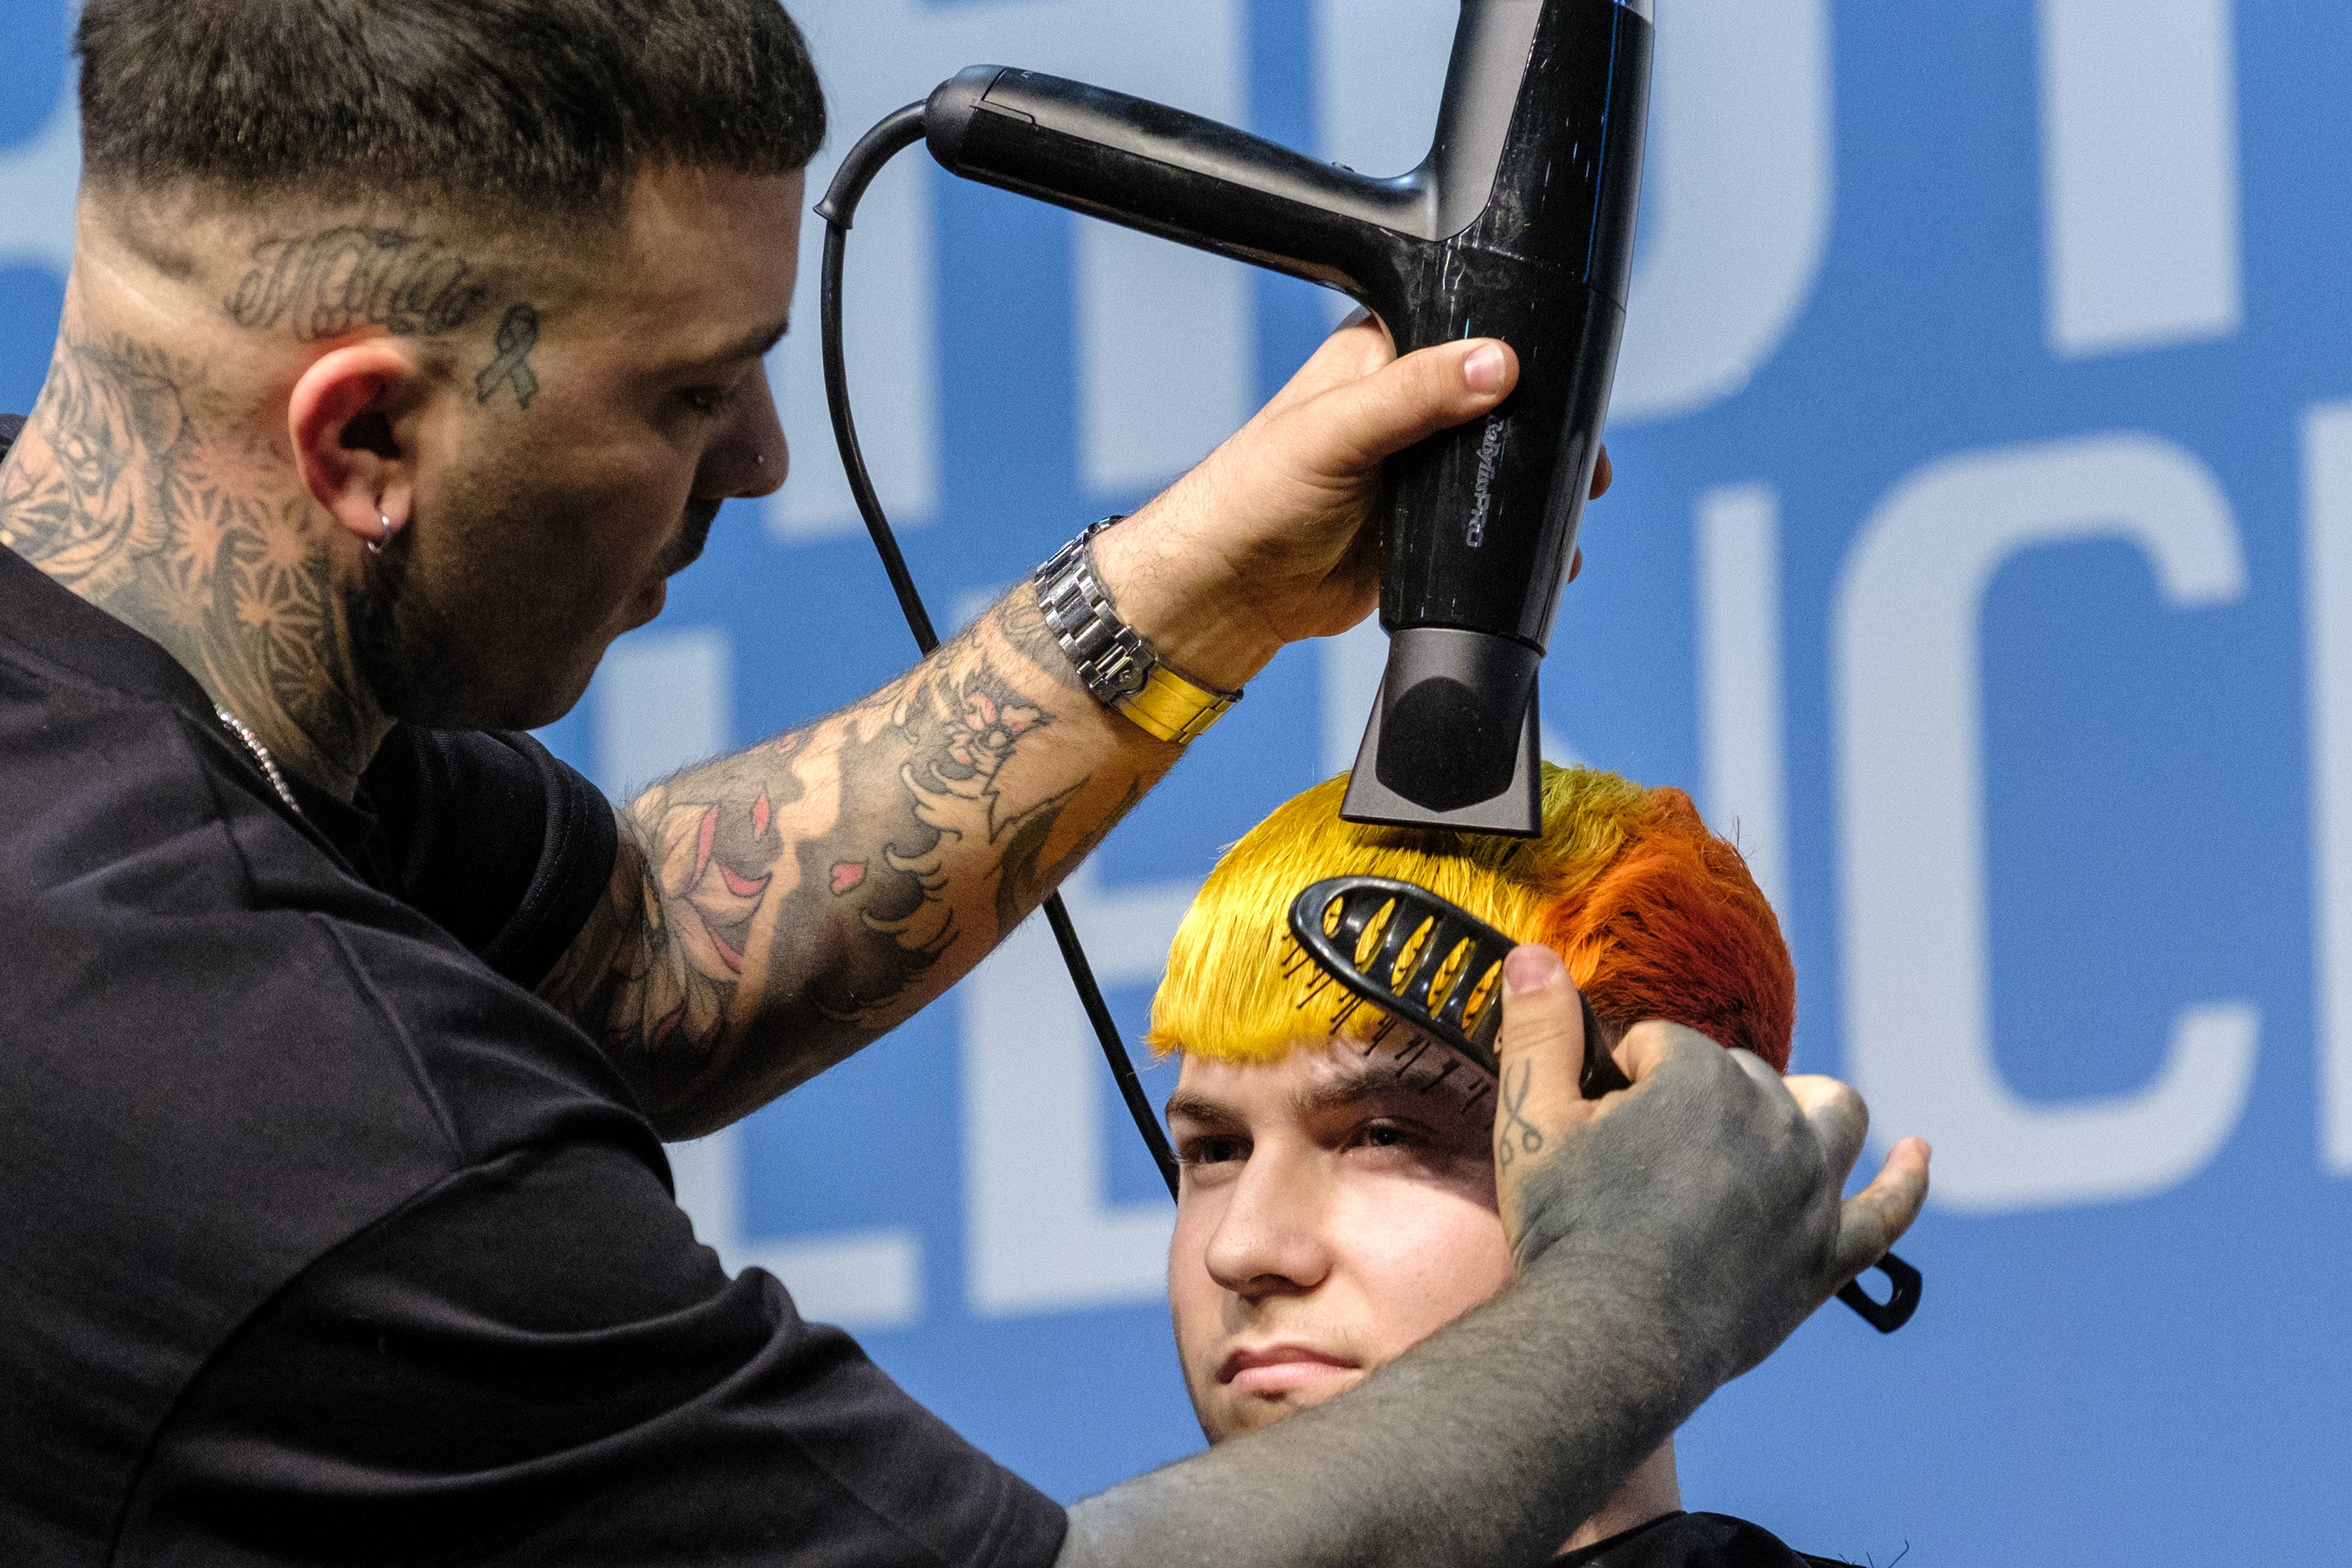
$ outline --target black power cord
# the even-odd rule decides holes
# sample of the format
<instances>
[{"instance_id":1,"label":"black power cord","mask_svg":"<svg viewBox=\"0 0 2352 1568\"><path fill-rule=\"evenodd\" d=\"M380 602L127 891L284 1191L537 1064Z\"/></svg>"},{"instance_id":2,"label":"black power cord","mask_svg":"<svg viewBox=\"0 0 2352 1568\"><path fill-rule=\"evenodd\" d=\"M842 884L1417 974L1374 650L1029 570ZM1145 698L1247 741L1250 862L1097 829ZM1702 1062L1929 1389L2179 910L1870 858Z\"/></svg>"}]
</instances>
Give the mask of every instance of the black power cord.
<instances>
[{"instance_id":1,"label":"black power cord","mask_svg":"<svg viewBox=\"0 0 2352 1568\"><path fill-rule=\"evenodd\" d=\"M918 102L889 115L859 141L844 160L816 213L828 225L823 262L821 322L824 378L832 423L851 489L920 651L928 657L940 643L873 485L855 427L847 384L843 332L843 289L846 241L857 206L872 180L891 159L924 138L925 104ZM1178 1193L1180 1166L1145 1093L1063 900L1055 892L1044 900L1043 910L1125 1102L1173 1198Z\"/></svg>"}]
</instances>

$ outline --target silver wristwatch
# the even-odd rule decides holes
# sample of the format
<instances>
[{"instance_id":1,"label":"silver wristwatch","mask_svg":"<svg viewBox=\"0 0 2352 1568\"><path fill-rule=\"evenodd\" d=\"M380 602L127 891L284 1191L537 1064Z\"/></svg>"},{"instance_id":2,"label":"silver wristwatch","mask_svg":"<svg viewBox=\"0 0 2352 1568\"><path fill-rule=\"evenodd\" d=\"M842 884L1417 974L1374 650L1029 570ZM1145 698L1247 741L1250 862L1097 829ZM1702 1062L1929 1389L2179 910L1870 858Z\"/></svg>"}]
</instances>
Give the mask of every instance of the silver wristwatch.
<instances>
[{"instance_id":1,"label":"silver wristwatch","mask_svg":"<svg viewBox=\"0 0 2352 1568\"><path fill-rule=\"evenodd\" d=\"M1092 696L1108 707L1142 690L1159 657L1148 639L1125 624L1094 571L1087 546L1096 536L1124 519L1113 516L1093 524L1038 569L1034 581L1045 621Z\"/></svg>"},{"instance_id":2,"label":"silver wristwatch","mask_svg":"<svg viewBox=\"0 0 2352 1568\"><path fill-rule=\"evenodd\" d=\"M1125 622L1094 569L1088 547L1095 536L1125 519L1113 516L1091 526L1038 569L1034 580L1045 623L1091 695L1159 739L1184 744L1207 731L1241 696L1215 690L1168 666L1150 640Z\"/></svg>"}]
</instances>

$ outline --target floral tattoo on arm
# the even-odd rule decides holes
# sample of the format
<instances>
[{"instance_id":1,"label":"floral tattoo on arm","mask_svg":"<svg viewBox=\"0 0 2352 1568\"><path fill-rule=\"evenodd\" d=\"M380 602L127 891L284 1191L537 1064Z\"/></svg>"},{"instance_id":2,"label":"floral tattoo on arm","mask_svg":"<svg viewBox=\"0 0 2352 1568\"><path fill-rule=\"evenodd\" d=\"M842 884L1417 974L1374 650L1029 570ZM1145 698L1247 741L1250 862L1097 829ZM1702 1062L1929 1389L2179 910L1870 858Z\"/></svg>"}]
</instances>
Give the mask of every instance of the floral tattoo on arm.
<instances>
[{"instance_id":1,"label":"floral tattoo on arm","mask_svg":"<svg viewBox=\"0 0 2352 1568\"><path fill-rule=\"evenodd\" d=\"M622 812L623 847L607 902L542 992L599 1039L658 1121L700 1128L742 1113L856 1051L946 988L1016 925L1119 818L1173 755L1147 741L1083 754L1054 734L1073 718L1108 724L1070 674L1024 589L907 677L841 713L651 788Z\"/></svg>"}]
</instances>

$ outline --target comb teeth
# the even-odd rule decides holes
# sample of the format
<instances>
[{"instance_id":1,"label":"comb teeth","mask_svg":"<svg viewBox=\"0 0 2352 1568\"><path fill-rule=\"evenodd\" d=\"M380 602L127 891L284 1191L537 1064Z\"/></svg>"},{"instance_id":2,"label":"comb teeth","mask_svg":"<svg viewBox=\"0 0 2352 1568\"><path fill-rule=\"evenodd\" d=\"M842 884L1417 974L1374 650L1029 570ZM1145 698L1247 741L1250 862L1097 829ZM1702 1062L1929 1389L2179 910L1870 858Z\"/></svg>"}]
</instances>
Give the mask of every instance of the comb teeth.
<instances>
[{"instance_id":1,"label":"comb teeth","mask_svg":"<svg viewBox=\"0 0 2352 1568\"><path fill-rule=\"evenodd\" d=\"M1335 982L1354 996L1444 1041L1491 1076L1496 1069L1491 1044L1499 1023L1499 971L1514 943L1508 936L1413 884L1385 878L1350 877L1318 882L1299 894L1289 913L1290 930L1299 947L1321 969L1325 983Z\"/></svg>"}]
</instances>

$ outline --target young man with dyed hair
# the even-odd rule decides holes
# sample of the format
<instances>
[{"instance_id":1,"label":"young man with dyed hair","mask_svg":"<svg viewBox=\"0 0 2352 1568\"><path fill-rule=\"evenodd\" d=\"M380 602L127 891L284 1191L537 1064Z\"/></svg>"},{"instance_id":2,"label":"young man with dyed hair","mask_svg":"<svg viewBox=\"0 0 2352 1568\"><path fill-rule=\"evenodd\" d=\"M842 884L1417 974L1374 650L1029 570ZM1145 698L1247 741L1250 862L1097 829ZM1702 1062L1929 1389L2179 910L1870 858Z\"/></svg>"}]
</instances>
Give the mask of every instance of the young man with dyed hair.
<instances>
[{"instance_id":1,"label":"young man with dyed hair","mask_svg":"<svg viewBox=\"0 0 2352 1568\"><path fill-rule=\"evenodd\" d=\"M1261 1430L1325 1404L1511 1284L1517 1263L1497 1203L1492 1081L1325 980L1287 935L1286 910L1299 889L1331 876L1380 875L1420 884L1510 934L1557 952L1601 1026L1603 1048L1639 1049L1641 1034L1693 1030L1785 1072L1794 1023L1795 975L1776 919L1734 847L1711 834L1686 795L1592 771L1546 768L1544 836L1525 841L1353 826L1338 818L1344 778L1316 787L1280 808L1223 858L1181 926L1154 1013L1153 1043L1184 1059L1169 1113L1184 1171L1169 1280L1180 1358L1198 1417L1213 1446ZM1811 1563L1748 1522L1682 1510L1671 1439L1567 1540L1565 1561L1603 1568L1787 1568Z\"/></svg>"}]
</instances>

